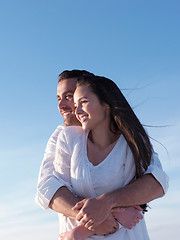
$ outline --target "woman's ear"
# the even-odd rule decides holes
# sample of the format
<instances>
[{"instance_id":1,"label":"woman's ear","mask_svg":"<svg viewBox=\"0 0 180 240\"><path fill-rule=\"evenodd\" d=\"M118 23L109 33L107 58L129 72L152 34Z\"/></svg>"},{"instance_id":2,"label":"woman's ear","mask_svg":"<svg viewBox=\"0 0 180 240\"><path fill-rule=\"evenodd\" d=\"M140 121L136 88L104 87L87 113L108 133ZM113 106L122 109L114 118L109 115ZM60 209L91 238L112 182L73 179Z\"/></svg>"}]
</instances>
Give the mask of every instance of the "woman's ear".
<instances>
[{"instance_id":1,"label":"woman's ear","mask_svg":"<svg viewBox=\"0 0 180 240\"><path fill-rule=\"evenodd\" d=\"M109 115L110 113L110 106L108 104L104 103L104 107L107 114Z\"/></svg>"},{"instance_id":2,"label":"woman's ear","mask_svg":"<svg viewBox=\"0 0 180 240\"><path fill-rule=\"evenodd\" d=\"M106 103L104 103L105 108L110 109L110 106Z\"/></svg>"}]
</instances>

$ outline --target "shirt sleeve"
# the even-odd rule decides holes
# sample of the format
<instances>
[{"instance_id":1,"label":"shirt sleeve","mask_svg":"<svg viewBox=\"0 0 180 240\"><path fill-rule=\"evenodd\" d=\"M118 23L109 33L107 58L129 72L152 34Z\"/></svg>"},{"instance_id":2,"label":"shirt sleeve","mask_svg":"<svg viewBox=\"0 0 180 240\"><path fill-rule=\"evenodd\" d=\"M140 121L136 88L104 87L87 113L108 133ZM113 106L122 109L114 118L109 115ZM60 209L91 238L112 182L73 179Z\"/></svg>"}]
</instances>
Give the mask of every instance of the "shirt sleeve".
<instances>
[{"instance_id":1,"label":"shirt sleeve","mask_svg":"<svg viewBox=\"0 0 180 240\"><path fill-rule=\"evenodd\" d=\"M70 172L71 162L71 151L69 151L69 145L71 145L70 141L68 144L67 141L66 137L63 130L59 135L58 137L56 149L55 158L53 163L54 165L54 169L53 174L57 179L65 184L72 193L71 180Z\"/></svg>"},{"instance_id":2,"label":"shirt sleeve","mask_svg":"<svg viewBox=\"0 0 180 240\"><path fill-rule=\"evenodd\" d=\"M45 209L48 209L49 204L53 196L58 189L63 186L68 186L68 183L67 183L62 179L58 176L58 178L55 173L54 175L55 169L53 162L55 158L56 149L58 136L64 127L63 126L59 126L52 135L49 140L46 147L44 156L40 169L38 180L36 197L35 198L36 203Z\"/></svg>"},{"instance_id":3,"label":"shirt sleeve","mask_svg":"<svg viewBox=\"0 0 180 240\"><path fill-rule=\"evenodd\" d=\"M161 185L164 191L164 193L165 195L167 191L169 186L169 179L167 175L163 170L161 163L158 157L158 154L157 153L153 151L151 160L150 165L149 165L147 170L146 170L145 174L151 173L155 178Z\"/></svg>"}]
</instances>

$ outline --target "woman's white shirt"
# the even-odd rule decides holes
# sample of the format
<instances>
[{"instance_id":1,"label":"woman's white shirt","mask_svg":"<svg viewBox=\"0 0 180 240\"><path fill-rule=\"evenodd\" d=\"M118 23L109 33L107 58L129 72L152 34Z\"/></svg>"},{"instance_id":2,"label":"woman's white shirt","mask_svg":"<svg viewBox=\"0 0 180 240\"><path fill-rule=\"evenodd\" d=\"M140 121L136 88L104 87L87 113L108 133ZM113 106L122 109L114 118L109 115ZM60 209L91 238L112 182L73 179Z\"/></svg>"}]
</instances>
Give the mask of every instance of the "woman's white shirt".
<instances>
[{"instance_id":1,"label":"woman's white shirt","mask_svg":"<svg viewBox=\"0 0 180 240\"><path fill-rule=\"evenodd\" d=\"M96 197L104 193L113 191L126 185L132 180L135 174L135 165L131 151L123 135L121 135L116 144L108 156L98 166L93 166L91 162L89 162L87 155L87 140L88 132L83 131L81 127L67 127L59 135L57 143L54 165L55 169L54 176L62 181L67 182L67 186L74 194L85 198ZM144 240L149 239L144 219L143 219L134 227L131 230L121 227L116 233L105 236L93 236L86 239L100 239L119 240L117 239L126 240ZM162 170L162 168L156 154L154 153L149 167L147 173L152 173L157 180L163 186L165 193L168 187L168 179L166 175ZM70 230L78 225L77 221L68 218L60 213L60 233ZM153 174L154 170L155 174Z\"/></svg>"}]
</instances>

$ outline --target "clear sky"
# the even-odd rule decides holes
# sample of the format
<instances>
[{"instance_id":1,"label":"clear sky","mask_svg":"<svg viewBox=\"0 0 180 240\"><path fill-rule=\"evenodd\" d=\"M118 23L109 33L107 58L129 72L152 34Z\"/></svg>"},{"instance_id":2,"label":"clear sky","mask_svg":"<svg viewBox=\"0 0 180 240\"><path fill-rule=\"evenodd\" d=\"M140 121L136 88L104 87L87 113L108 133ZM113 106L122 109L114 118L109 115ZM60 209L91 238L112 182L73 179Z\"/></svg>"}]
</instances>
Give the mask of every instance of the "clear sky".
<instances>
[{"instance_id":1,"label":"clear sky","mask_svg":"<svg viewBox=\"0 0 180 240\"><path fill-rule=\"evenodd\" d=\"M155 200L150 205L152 209L146 215L147 225L151 239L178 240L180 232L179 216L180 212L179 202L180 198L180 179L179 175L180 163L179 159L180 139L180 93L180 2L176 0L87 0L33 0L29 1L21 0L0 0L0 77L1 81L0 94L1 123L0 128L0 172L0 239L7 240L30 240L35 239L42 240L57 239L58 231L58 221L56 213L43 210L35 204L34 200L36 189L37 178L45 147L49 137L59 124L63 122L58 112L56 96L57 77L59 73L66 69L85 69L99 75L103 75L115 81L121 89L137 115L143 124L155 126L172 125L168 127L155 127L147 128L149 135L163 144L168 152L159 144L152 140L155 149L158 153L164 168L170 177L170 186L168 194L162 199Z\"/></svg>"}]
</instances>

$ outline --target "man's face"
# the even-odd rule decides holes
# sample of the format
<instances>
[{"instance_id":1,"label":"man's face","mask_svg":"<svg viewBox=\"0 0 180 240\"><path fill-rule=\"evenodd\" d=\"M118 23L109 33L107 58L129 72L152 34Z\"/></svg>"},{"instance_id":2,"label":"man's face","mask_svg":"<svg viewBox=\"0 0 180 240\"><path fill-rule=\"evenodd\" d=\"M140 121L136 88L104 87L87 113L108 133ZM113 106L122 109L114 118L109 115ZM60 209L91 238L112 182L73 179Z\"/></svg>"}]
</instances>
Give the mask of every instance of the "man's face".
<instances>
[{"instance_id":1,"label":"man's face","mask_svg":"<svg viewBox=\"0 0 180 240\"><path fill-rule=\"evenodd\" d=\"M78 81L74 78L70 78L72 79L66 79L62 80L58 83L57 90L57 97L59 104L58 103L58 108L64 120L64 124L68 126L73 125L80 125L80 122L76 119L75 114L75 110L73 98L73 95L76 88L76 81Z\"/></svg>"}]
</instances>

